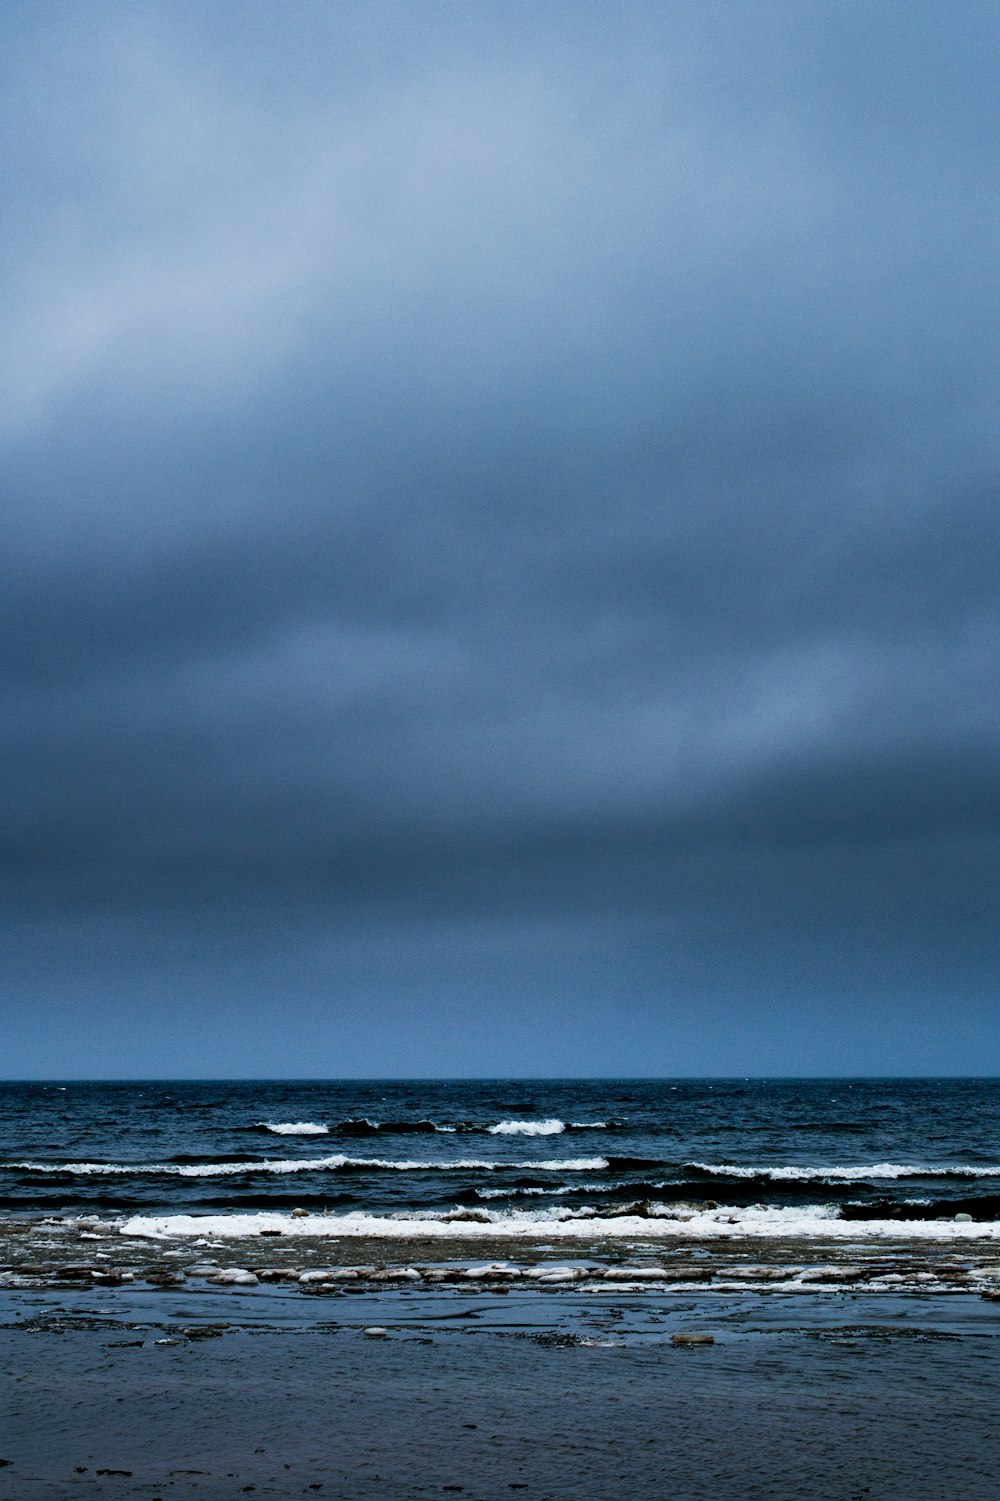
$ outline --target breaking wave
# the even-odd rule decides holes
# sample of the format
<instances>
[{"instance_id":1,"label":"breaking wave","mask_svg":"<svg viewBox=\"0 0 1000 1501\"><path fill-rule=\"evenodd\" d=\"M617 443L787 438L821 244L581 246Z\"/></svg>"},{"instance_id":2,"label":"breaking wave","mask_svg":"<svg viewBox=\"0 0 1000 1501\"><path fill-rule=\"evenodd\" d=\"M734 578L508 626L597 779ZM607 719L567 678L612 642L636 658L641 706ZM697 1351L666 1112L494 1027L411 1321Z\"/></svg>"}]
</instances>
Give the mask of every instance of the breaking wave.
<instances>
[{"instance_id":1,"label":"breaking wave","mask_svg":"<svg viewBox=\"0 0 1000 1501\"><path fill-rule=\"evenodd\" d=\"M904 1221L889 1219L859 1221L842 1219L833 1206L771 1207L724 1206L695 1213L676 1213L665 1206L657 1212L602 1217L590 1210L555 1207L538 1210L419 1211L386 1216L354 1211L342 1214L319 1213L297 1219L270 1212L222 1215L172 1214L157 1216L136 1215L117 1225L121 1235L157 1239L204 1237L240 1238L268 1231L309 1238L433 1239L526 1238L540 1235L567 1240L625 1238L696 1240L739 1237L755 1240L833 1239L1000 1240L1000 1223L933 1219Z\"/></svg>"},{"instance_id":2,"label":"breaking wave","mask_svg":"<svg viewBox=\"0 0 1000 1501\"><path fill-rule=\"evenodd\" d=\"M882 1163L868 1164L821 1166L786 1165L782 1166L719 1164L692 1162L684 1165L686 1171L718 1179L725 1178L779 1182L795 1181L808 1182L836 1182L863 1183L873 1180L889 1180L935 1178L970 1179L1000 1177L1000 1165L934 1165Z\"/></svg>"},{"instance_id":3,"label":"breaking wave","mask_svg":"<svg viewBox=\"0 0 1000 1501\"><path fill-rule=\"evenodd\" d=\"M306 1121L275 1122L261 1121L246 1129L280 1135L329 1135L345 1137L356 1137L402 1135L471 1134L542 1136L589 1130L619 1131L625 1128L626 1122L618 1120L575 1121L568 1122L554 1117L542 1119L506 1119L493 1124L480 1121L461 1120L452 1122L437 1122L427 1118L375 1120L368 1117L349 1117L333 1123Z\"/></svg>"},{"instance_id":4,"label":"breaking wave","mask_svg":"<svg viewBox=\"0 0 1000 1501\"><path fill-rule=\"evenodd\" d=\"M144 1163L74 1162L52 1163L29 1161L0 1163L0 1168L44 1175L87 1176L172 1176L196 1178L256 1174L292 1174L313 1172L390 1171L410 1172L479 1170L492 1172L504 1170L562 1172L602 1171L608 1167L608 1159L602 1157L555 1159L513 1163L471 1159L432 1161L357 1158L336 1154L323 1158L250 1160L183 1163Z\"/></svg>"}]
</instances>

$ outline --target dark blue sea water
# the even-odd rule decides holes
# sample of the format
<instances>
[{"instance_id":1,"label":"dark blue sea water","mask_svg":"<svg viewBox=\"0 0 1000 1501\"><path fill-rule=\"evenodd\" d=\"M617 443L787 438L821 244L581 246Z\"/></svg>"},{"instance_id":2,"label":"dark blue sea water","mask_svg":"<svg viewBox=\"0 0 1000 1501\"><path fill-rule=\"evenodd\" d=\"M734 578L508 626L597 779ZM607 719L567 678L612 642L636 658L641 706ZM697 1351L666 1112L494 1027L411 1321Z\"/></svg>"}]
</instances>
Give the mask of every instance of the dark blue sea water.
<instances>
[{"instance_id":1,"label":"dark blue sea water","mask_svg":"<svg viewBox=\"0 0 1000 1501\"><path fill-rule=\"evenodd\" d=\"M473 1226L523 1221L552 1226L601 1222L610 1234L641 1222L666 1233L673 1222L748 1225L758 1234L789 1235L835 1221L871 1226L893 1220L902 1233L969 1233L970 1220L984 1232L1000 1215L1000 1080L715 1080L21 1083L0 1085L0 1213L11 1215L144 1217L289 1215L293 1208L353 1224L362 1221L409 1234L415 1220L453 1226L456 1236Z\"/></svg>"}]
</instances>

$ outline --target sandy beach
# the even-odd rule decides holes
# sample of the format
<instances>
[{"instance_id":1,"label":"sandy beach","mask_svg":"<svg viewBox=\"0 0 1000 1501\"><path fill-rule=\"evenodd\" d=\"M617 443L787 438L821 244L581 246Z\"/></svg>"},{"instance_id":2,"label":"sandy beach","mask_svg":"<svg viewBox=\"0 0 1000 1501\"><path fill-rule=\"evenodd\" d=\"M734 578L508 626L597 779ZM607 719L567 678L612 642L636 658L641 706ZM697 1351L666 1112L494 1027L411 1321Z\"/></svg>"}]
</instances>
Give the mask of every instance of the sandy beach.
<instances>
[{"instance_id":1,"label":"sandy beach","mask_svg":"<svg viewBox=\"0 0 1000 1501\"><path fill-rule=\"evenodd\" d=\"M994 1416L1000 1400L1000 1305L968 1292L928 1295L849 1291L729 1294L608 1288L601 1294L519 1287L501 1295L471 1286L338 1292L317 1299L283 1286L205 1287L120 1287L0 1292L0 1345L5 1392L0 1496L6 1501L34 1498L239 1497L411 1498L451 1494L491 1501L523 1494L535 1501L606 1501L620 1496L700 1501L727 1496L859 1501L869 1496L904 1501L995 1497L1000 1443ZM677 1344L692 1333L712 1335L712 1343Z\"/></svg>"}]
</instances>

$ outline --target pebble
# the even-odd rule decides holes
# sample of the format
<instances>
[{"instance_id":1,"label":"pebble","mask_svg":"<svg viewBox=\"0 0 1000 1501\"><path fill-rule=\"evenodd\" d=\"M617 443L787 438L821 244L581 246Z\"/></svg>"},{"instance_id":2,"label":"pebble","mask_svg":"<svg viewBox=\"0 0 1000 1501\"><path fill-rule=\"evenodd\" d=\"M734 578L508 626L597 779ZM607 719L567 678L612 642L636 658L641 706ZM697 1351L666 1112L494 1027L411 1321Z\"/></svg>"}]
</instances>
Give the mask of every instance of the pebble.
<instances>
[{"instance_id":1,"label":"pebble","mask_svg":"<svg viewBox=\"0 0 1000 1501\"><path fill-rule=\"evenodd\" d=\"M247 1286L258 1286L258 1278L254 1273L244 1269L235 1268L217 1271L209 1280L218 1285Z\"/></svg>"}]
</instances>

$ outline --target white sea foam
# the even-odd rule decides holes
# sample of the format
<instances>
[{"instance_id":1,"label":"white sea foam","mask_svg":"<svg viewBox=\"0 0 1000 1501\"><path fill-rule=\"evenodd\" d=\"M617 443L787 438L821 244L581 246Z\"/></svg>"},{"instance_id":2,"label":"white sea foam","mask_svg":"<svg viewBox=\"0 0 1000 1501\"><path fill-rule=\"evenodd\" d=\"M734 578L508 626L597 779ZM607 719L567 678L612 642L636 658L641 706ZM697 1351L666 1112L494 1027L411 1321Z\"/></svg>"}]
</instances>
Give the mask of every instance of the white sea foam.
<instances>
[{"instance_id":1,"label":"white sea foam","mask_svg":"<svg viewBox=\"0 0 1000 1501\"><path fill-rule=\"evenodd\" d=\"M504 1120L489 1128L490 1135L512 1135L545 1136L559 1134L565 1131L565 1123L556 1117L542 1120Z\"/></svg>"},{"instance_id":2,"label":"white sea foam","mask_svg":"<svg viewBox=\"0 0 1000 1501\"><path fill-rule=\"evenodd\" d=\"M607 1159L601 1157L545 1160L525 1162L494 1162L476 1159L462 1159L435 1161L364 1158L335 1154L327 1157L307 1159L277 1159L216 1163L170 1164L79 1162L57 1163L26 1161L0 1163L0 1168L45 1173L91 1176L138 1175L172 1176L193 1178L236 1176L249 1173L289 1174L343 1170L440 1171L471 1170L491 1171L506 1169L541 1171L597 1171L608 1167Z\"/></svg>"},{"instance_id":3,"label":"white sea foam","mask_svg":"<svg viewBox=\"0 0 1000 1501\"><path fill-rule=\"evenodd\" d=\"M477 1193L480 1198L485 1200L511 1197L534 1196L544 1197L565 1196L578 1191L575 1187L569 1186L551 1187L486 1188L477 1189Z\"/></svg>"},{"instance_id":4,"label":"white sea foam","mask_svg":"<svg viewBox=\"0 0 1000 1501\"><path fill-rule=\"evenodd\" d=\"M570 1159L551 1159L518 1163L514 1166L523 1169L539 1169L547 1171L598 1171L607 1169L609 1164L606 1158L601 1157Z\"/></svg>"},{"instance_id":5,"label":"white sea foam","mask_svg":"<svg viewBox=\"0 0 1000 1501\"><path fill-rule=\"evenodd\" d=\"M826 1166L798 1165L771 1166L763 1165L744 1165L692 1162L685 1166L714 1176L746 1179L763 1178L773 1181L831 1181L862 1182L874 1179L890 1180L933 1177L984 1178L1000 1176L1000 1165L939 1164L935 1165L883 1163Z\"/></svg>"},{"instance_id":6,"label":"white sea foam","mask_svg":"<svg viewBox=\"0 0 1000 1501\"><path fill-rule=\"evenodd\" d=\"M262 1230L279 1230L298 1237L400 1240L421 1239L460 1240L508 1238L519 1239L544 1235L547 1239L578 1240L636 1239L677 1241L742 1238L766 1241L816 1239L858 1242L869 1240L928 1241L1000 1240L1000 1222L912 1221L885 1220L854 1222L835 1219L836 1211L828 1206L806 1206L799 1208L751 1208L729 1207L672 1218L623 1215L612 1219L582 1216L556 1208L543 1211L481 1211L485 1218L468 1220L432 1215L378 1216L362 1213L314 1215L293 1221L288 1215L270 1212L205 1216L186 1215L134 1216L117 1226L121 1235L164 1240L208 1235L228 1239L259 1235Z\"/></svg>"},{"instance_id":7,"label":"white sea foam","mask_svg":"<svg viewBox=\"0 0 1000 1501\"><path fill-rule=\"evenodd\" d=\"M262 1122L260 1124L268 1131L278 1135L301 1135L308 1136L329 1134L329 1129L327 1125L310 1122L284 1122L280 1123Z\"/></svg>"},{"instance_id":8,"label":"white sea foam","mask_svg":"<svg viewBox=\"0 0 1000 1501\"><path fill-rule=\"evenodd\" d=\"M187 1177L192 1178L234 1176L252 1172L262 1172L274 1174L329 1170L344 1167L351 1160L341 1155L320 1159L296 1159L184 1164L156 1163L122 1163L88 1162L48 1163L33 1161L0 1164L3 1168L13 1168L35 1172L88 1176L146 1175Z\"/></svg>"}]
</instances>

